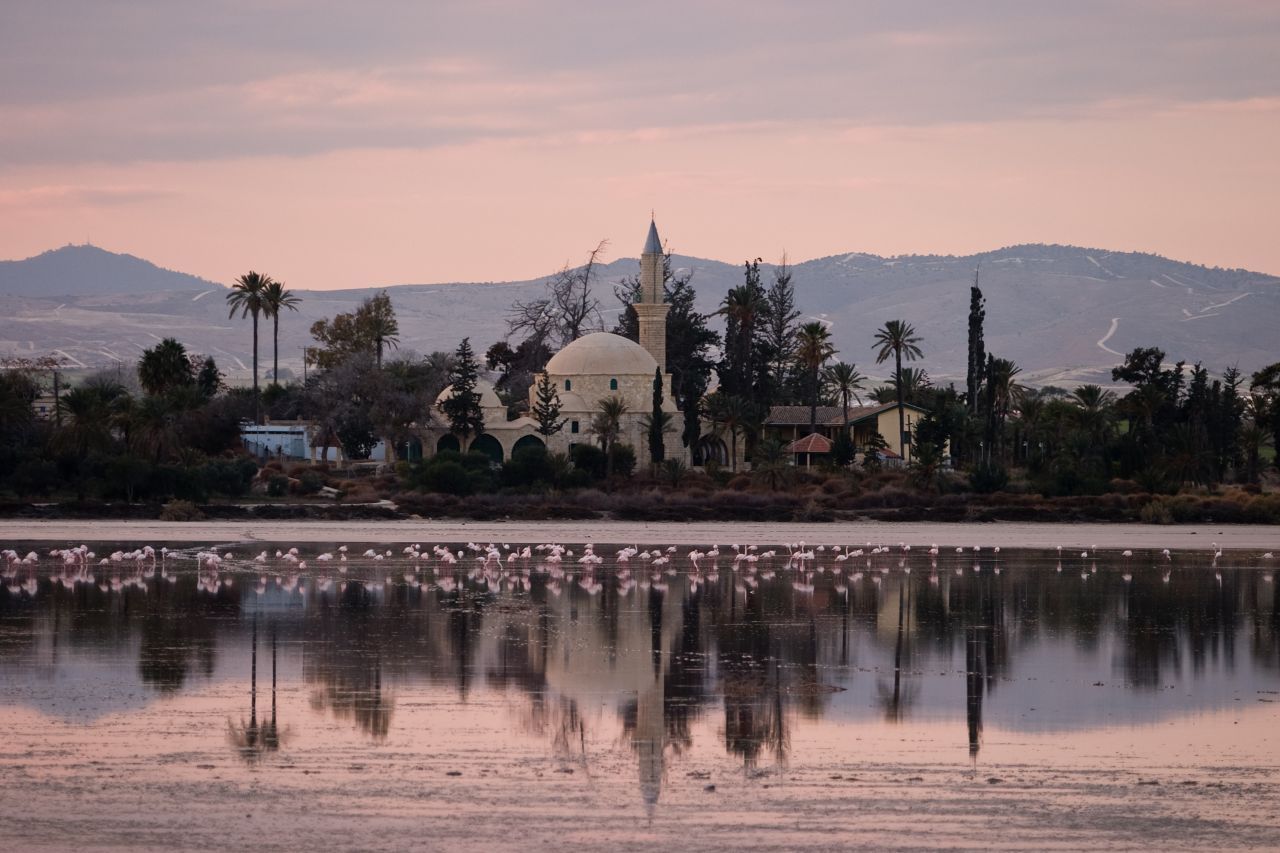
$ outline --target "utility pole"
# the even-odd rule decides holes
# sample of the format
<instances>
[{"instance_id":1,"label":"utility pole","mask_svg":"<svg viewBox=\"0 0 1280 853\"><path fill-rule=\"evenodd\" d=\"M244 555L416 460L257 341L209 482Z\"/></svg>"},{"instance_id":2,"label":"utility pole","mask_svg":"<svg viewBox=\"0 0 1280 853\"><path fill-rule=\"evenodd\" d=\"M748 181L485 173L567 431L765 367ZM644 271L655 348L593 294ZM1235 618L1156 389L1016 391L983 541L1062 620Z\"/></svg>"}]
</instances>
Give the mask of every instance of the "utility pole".
<instances>
[{"instance_id":1,"label":"utility pole","mask_svg":"<svg viewBox=\"0 0 1280 853\"><path fill-rule=\"evenodd\" d=\"M54 419L56 427L61 427L60 402L60 376L58 370L53 370L53 392L55 405L54 408Z\"/></svg>"}]
</instances>

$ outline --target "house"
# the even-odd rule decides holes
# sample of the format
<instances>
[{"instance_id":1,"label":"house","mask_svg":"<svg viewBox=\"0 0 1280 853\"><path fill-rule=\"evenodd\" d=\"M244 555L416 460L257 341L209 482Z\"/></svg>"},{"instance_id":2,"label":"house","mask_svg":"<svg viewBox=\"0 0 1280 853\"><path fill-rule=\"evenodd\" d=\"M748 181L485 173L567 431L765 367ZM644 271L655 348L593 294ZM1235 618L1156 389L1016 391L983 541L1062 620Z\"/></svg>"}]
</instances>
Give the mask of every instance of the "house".
<instances>
[{"instance_id":1,"label":"house","mask_svg":"<svg viewBox=\"0 0 1280 853\"><path fill-rule=\"evenodd\" d=\"M765 422L765 437L786 443L788 453L793 454L796 464L808 466L830 452L845 421L846 413L838 406L818 406L816 410L816 430L810 431L810 406L773 406ZM898 437L899 409L896 402L875 405L850 407L847 412L850 435L856 451L862 454L875 447L877 433L883 440L885 446L880 454L882 459L892 464L911 457L910 444L914 425L928 413L925 408L909 403L903 403L904 437Z\"/></svg>"}]
</instances>

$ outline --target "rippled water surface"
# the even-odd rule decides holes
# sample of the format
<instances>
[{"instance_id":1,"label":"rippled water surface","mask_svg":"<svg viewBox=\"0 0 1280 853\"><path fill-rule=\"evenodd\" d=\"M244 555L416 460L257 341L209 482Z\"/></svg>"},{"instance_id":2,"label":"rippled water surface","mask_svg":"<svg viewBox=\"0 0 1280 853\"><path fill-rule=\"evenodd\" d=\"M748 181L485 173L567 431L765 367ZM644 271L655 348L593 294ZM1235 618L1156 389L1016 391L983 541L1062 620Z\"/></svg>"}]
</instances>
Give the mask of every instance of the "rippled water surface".
<instances>
[{"instance_id":1,"label":"rippled water surface","mask_svg":"<svg viewBox=\"0 0 1280 853\"><path fill-rule=\"evenodd\" d=\"M760 548L739 559L727 545L691 561L687 552L596 546L594 552L494 547L313 546L289 560L286 546L222 546L137 556L132 543L50 556L61 544L27 543L7 563L0 598L1 847L116 846L351 847L678 844L688 847L795 846L1268 846L1280 844L1272 803L1280 773L1280 593L1269 560L1257 553L1075 553L833 550Z\"/></svg>"}]
</instances>

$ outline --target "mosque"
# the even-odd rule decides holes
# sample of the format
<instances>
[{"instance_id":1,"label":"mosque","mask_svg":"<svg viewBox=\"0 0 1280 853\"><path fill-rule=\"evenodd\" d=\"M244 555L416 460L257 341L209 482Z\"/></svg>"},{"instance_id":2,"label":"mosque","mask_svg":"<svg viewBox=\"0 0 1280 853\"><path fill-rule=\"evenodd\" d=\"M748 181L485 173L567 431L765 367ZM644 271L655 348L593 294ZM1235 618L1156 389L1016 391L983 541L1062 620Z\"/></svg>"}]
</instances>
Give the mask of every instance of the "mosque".
<instances>
[{"instance_id":1,"label":"mosque","mask_svg":"<svg viewBox=\"0 0 1280 853\"><path fill-rule=\"evenodd\" d=\"M678 438L682 416L671 393L671 378L666 369L666 323L669 307L664 301L663 276L663 249L655 224L652 220L641 256L640 297L634 306L638 319L639 343L610 332L592 332L570 343L551 358L528 391L531 410L536 400L537 385L545 374L558 391L564 428L547 438L537 432L537 422L527 415L508 421L507 410L490 383L482 379L477 384L485 423L484 432L472 440L469 449L489 455L496 461L510 459L512 453L526 446L544 446L552 452L567 453L576 444L597 442L590 426L600 400L616 396L626 405L619 441L635 448L637 460L649 460L648 436L641 419L652 411L654 375L659 365L663 365L663 410L672 415L675 430L664 443L665 459L677 458L689 465L693 456ZM422 450L428 455L441 451L460 448L459 438L451 433L440 404L453 393L448 387L437 398L430 420L420 429ZM723 455L722 441L708 436L702 444L717 444L710 452Z\"/></svg>"}]
</instances>

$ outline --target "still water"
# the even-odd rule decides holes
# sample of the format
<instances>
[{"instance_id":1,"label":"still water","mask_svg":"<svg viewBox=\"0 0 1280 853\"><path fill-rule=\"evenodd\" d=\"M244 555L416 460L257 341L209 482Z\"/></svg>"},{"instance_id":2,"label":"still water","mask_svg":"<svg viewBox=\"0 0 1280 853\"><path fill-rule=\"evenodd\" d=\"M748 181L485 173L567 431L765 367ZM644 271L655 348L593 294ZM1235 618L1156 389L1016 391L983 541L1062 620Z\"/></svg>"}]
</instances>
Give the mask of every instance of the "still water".
<instances>
[{"instance_id":1,"label":"still water","mask_svg":"<svg viewBox=\"0 0 1280 853\"><path fill-rule=\"evenodd\" d=\"M689 557L687 549L471 547L309 546L291 559L286 545L223 545L138 555L130 544L51 556L62 544L28 543L6 561L0 595L1 839L18 846L298 846L332 841L355 822L380 828L352 846L519 846L524 843L684 843L688 846L989 845L993 826L1014 846L1053 846L1064 827L1080 832L1066 847L1162 841L1163 846L1280 843L1268 803L1280 774L1280 586L1258 553L1094 553L808 550L797 560L783 547Z\"/></svg>"}]
</instances>

